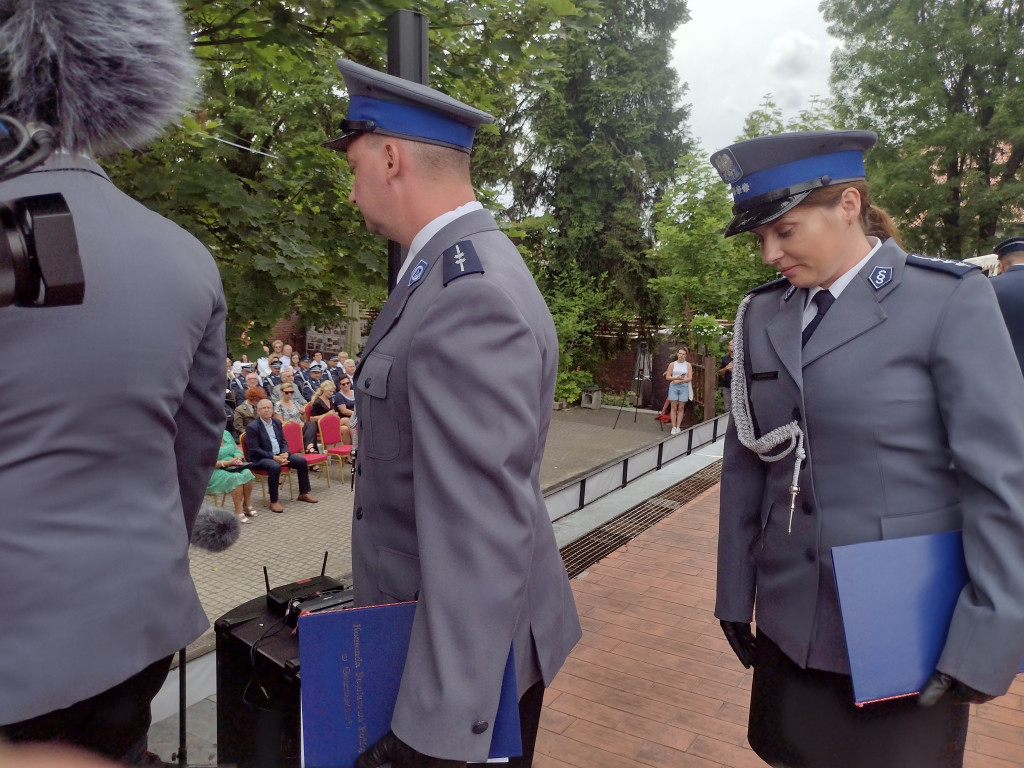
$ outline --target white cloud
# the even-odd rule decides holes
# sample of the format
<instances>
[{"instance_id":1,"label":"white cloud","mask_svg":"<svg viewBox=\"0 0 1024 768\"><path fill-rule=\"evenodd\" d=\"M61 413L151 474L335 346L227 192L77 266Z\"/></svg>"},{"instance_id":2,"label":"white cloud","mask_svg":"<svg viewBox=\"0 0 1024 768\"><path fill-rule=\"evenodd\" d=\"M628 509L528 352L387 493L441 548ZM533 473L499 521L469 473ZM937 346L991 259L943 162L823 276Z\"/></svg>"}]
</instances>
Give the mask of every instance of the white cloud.
<instances>
[{"instance_id":1,"label":"white cloud","mask_svg":"<svg viewBox=\"0 0 1024 768\"><path fill-rule=\"evenodd\" d=\"M770 92L788 118L808 105L812 96L828 96L829 55L837 43L829 37L817 8L818 0L726 0L688 0L692 20L677 30L673 60L681 81L688 83L689 91L683 99L691 105L690 130L709 152L729 145L741 131L745 117L760 104L765 93Z\"/></svg>"}]
</instances>

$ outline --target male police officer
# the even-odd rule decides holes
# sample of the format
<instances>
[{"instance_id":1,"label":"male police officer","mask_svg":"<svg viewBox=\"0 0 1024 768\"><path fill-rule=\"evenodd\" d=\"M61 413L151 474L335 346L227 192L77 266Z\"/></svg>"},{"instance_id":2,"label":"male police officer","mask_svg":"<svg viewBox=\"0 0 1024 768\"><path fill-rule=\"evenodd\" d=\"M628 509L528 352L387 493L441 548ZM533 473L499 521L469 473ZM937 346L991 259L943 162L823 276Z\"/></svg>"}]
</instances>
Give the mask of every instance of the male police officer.
<instances>
[{"instance_id":1,"label":"male police officer","mask_svg":"<svg viewBox=\"0 0 1024 768\"><path fill-rule=\"evenodd\" d=\"M434 90L342 60L338 62L351 96L343 134L326 145L346 153L355 178L349 201L358 206L370 231L391 238L410 250L396 286L375 322L356 373L360 439L353 532L353 566L357 605L419 600L391 733L362 756L359 765L446 766L487 758L504 665L512 648L518 680L524 756L512 764L530 765L543 691L581 635L572 595L539 487L539 468L550 417L558 348L552 319L519 253L475 198L469 172L469 156L476 128L493 118Z\"/></svg>"},{"instance_id":2,"label":"male police officer","mask_svg":"<svg viewBox=\"0 0 1024 768\"><path fill-rule=\"evenodd\" d=\"M1007 326L1020 367L1024 370L1024 237L1011 237L999 243L994 249L999 258L1002 272L991 280L1005 322Z\"/></svg>"}]
</instances>

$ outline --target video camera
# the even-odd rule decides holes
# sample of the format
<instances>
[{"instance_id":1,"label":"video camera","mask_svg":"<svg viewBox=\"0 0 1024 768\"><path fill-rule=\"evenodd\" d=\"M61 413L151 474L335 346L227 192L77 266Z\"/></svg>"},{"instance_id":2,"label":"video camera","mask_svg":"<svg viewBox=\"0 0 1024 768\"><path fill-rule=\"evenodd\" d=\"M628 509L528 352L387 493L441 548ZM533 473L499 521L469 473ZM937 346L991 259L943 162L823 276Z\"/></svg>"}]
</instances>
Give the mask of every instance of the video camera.
<instances>
[{"instance_id":1,"label":"video camera","mask_svg":"<svg viewBox=\"0 0 1024 768\"><path fill-rule=\"evenodd\" d=\"M54 193L0 201L0 308L13 304L24 307L45 307L77 305L83 302L85 288L84 275L72 216L63 195ZM0 182L25 173L43 162L54 150L52 135L48 126L35 124L24 125L10 116L0 114Z\"/></svg>"}]
</instances>

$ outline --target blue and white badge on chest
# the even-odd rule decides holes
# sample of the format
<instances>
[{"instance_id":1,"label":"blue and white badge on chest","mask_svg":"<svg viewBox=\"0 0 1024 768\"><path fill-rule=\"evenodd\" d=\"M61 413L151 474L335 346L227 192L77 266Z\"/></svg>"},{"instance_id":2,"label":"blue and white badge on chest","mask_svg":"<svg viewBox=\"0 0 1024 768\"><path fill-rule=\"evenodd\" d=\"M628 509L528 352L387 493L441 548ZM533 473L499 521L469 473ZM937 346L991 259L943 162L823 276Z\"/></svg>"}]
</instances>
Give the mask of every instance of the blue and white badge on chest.
<instances>
[{"instance_id":1,"label":"blue and white badge on chest","mask_svg":"<svg viewBox=\"0 0 1024 768\"><path fill-rule=\"evenodd\" d=\"M464 239L442 252L443 270L443 284L446 285L456 278L471 274L485 272L472 242Z\"/></svg>"}]
</instances>

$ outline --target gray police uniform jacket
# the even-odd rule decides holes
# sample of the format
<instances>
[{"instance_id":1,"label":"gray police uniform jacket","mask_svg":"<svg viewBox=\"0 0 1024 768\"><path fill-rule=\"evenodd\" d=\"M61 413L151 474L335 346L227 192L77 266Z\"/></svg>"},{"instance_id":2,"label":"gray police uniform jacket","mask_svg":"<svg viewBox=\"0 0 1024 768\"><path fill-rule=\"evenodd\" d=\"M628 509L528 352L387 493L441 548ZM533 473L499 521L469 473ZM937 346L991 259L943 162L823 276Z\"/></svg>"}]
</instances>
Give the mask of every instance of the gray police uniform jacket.
<instances>
[{"instance_id":1,"label":"gray police uniform jacket","mask_svg":"<svg viewBox=\"0 0 1024 768\"><path fill-rule=\"evenodd\" d=\"M768 464L740 444L733 424L727 430L722 478L716 616L722 620L749 622L756 602L756 624L799 666L849 674L849 664L830 557L832 546L962 529L970 583L960 595L938 668L973 687L991 694L1005 693L1024 654L1024 409L1001 404L1024 402L1024 385L988 281L981 272L958 263L908 256L889 239L837 299L801 352L801 321L807 290L790 290L784 280L754 296L746 313L744 332L745 375L758 436L796 419L805 432L807 457L802 470L791 534L787 533L793 456Z\"/></svg>"},{"instance_id":2,"label":"gray police uniform jacket","mask_svg":"<svg viewBox=\"0 0 1024 768\"><path fill-rule=\"evenodd\" d=\"M1024 265L1015 265L990 280L996 296L1005 322L1011 338L1016 356L1020 367L1024 372Z\"/></svg>"},{"instance_id":3,"label":"gray police uniform jacket","mask_svg":"<svg viewBox=\"0 0 1024 768\"><path fill-rule=\"evenodd\" d=\"M0 184L0 200L52 192L63 193L73 216L86 282L84 303L78 307L0 309L0 338L8 364L0 368L0 447L0 625L0 723L6 724L62 708L106 690L196 639L208 625L189 572L188 535L204 495L224 430L224 300L218 271L206 248L182 229L118 191L96 163L74 156L60 154L28 175ZM68 371L89 371L88 376L26 388L26 373L55 361ZM131 371L95 363L118 355L131 362Z\"/></svg>"},{"instance_id":4,"label":"gray police uniform jacket","mask_svg":"<svg viewBox=\"0 0 1024 768\"><path fill-rule=\"evenodd\" d=\"M352 534L355 597L358 606L418 600L410 645L392 725L396 734L416 749L439 758L481 760L487 757L504 666L513 642L519 695L538 680L549 683L582 633L572 595L539 486L539 470L550 419L559 348L551 316L521 256L487 211L474 211L445 226L427 244L388 299L373 327L356 374L356 409L359 430L357 475Z\"/></svg>"}]
</instances>

